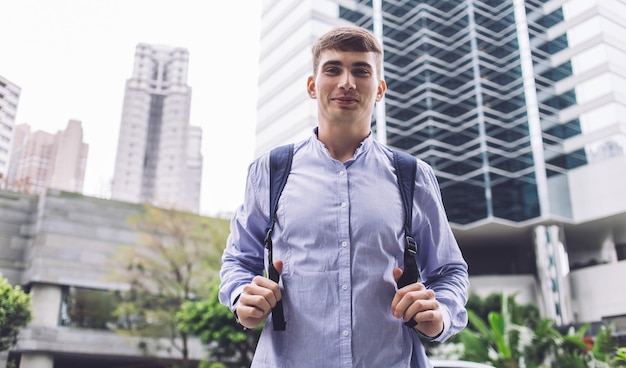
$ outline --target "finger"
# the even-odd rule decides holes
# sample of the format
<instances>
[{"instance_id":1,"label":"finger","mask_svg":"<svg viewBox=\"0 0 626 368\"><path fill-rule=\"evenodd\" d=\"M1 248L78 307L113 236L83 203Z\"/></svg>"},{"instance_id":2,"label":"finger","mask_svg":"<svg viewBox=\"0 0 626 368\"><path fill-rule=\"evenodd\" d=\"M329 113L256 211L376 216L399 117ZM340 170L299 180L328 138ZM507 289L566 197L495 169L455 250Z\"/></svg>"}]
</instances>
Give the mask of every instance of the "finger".
<instances>
[{"instance_id":1,"label":"finger","mask_svg":"<svg viewBox=\"0 0 626 368\"><path fill-rule=\"evenodd\" d=\"M423 290L424 288L423 283L416 282L417 283L410 284L404 287L397 290L392 301L392 310L395 315L395 310L398 304L404 298L406 294L416 291ZM403 274L403 270L399 268L393 268L393 276L396 284Z\"/></svg>"},{"instance_id":2,"label":"finger","mask_svg":"<svg viewBox=\"0 0 626 368\"><path fill-rule=\"evenodd\" d=\"M251 282L257 282L257 284L271 291L274 295L273 297L272 307L273 309L277 302L283 297L280 291L280 287L277 283L265 277L256 276ZM281 273L283 266L283 262L281 261L274 262L274 266L279 274ZM278 266L278 268L275 267Z\"/></svg>"},{"instance_id":3,"label":"finger","mask_svg":"<svg viewBox=\"0 0 626 368\"><path fill-rule=\"evenodd\" d=\"M254 278L252 283L245 286L243 290L246 293L251 296L256 296L265 299L271 308L273 308L281 297L280 289L278 285L274 282L268 279L263 277L258 276Z\"/></svg>"},{"instance_id":4,"label":"finger","mask_svg":"<svg viewBox=\"0 0 626 368\"><path fill-rule=\"evenodd\" d=\"M237 306L237 314L239 318L254 319L261 319L266 317L271 309L266 306L266 308L260 308L255 305L249 305L242 302Z\"/></svg>"},{"instance_id":5,"label":"finger","mask_svg":"<svg viewBox=\"0 0 626 368\"><path fill-rule=\"evenodd\" d=\"M425 301L434 300L434 293L432 290L428 290L424 288L423 284L419 283L415 283L408 286L397 291L392 302L392 312L395 318L401 318L405 321L407 321L425 308L428 304L424 304Z\"/></svg>"},{"instance_id":6,"label":"finger","mask_svg":"<svg viewBox=\"0 0 626 368\"><path fill-rule=\"evenodd\" d=\"M281 292L280 287L277 283L267 278L259 276L256 276L253 280L253 284L255 284L270 291L273 295L272 299L267 295L262 292L260 293L266 296L271 303L272 307L274 307L277 301L281 300L282 296ZM282 269L282 261L280 266Z\"/></svg>"},{"instance_id":7,"label":"finger","mask_svg":"<svg viewBox=\"0 0 626 368\"><path fill-rule=\"evenodd\" d=\"M395 311L400 300L401 300L402 296L396 291L392 300L391 306L392 312L393 315L397 318L399 317L395 315ZM393 278L397 285L397 283L403 272L402 269L398 268L394 268L392 272Z\"/></svg>"},{"instance_id":8,"label":"finger","mask_svg":"<svg viewBox=\"0 0 626 368\"><path fill-rule=\"evenodd\" d=\"M393 276L396 283L398 282L401 277L403 273L403 270L401 268L397 268L397 267L393 269Z\"/></svg>"},{"instance_id":9,"label":"finger","mask_svg":"<svg viewBox=\"0 0 626 368\"><path fill-rule=\"evenodd\" d=\"M409 321L411 318L418 322L424 322L433 320L435 318L435 312L439 307L438 302L434 300L419 299L410 304L406 309L402 317L404 321Z\"/></svg>"},{"instance_id":10,"label":"finger","mask_svg":"<svg viewBox=\"0 0 626 368\"><path fill-rule=\"evenodd\" d=\"M277 260L273 262L275 268L279 275L280 274L282 273L283 266L283 264L282 260Z\"/></svg>"},{"instance_id":11,"label":"finger","mask_svg":"<svg viewBox=\"0 0 626 368\"><path fill-rule=\"evenodd\" d=\"M261 310L254 307L243 305L240 303L237 308L237 313L239 321L242 325L248 328L255 328L266 318L269 313L265 313Z\"/></svg>"}]
</instances>

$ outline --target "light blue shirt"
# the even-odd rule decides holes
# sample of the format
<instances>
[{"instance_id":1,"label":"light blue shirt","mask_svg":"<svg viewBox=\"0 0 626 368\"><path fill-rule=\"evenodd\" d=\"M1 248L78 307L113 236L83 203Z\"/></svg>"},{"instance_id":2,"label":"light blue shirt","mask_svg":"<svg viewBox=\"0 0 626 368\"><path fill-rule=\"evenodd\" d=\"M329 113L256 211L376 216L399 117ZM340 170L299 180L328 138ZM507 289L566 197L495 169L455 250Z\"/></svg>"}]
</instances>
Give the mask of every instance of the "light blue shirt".
<instances>
[{"instance_id":1,"label":"light blue shirt","mask_svg":"<svg viewBox=\"0 0 626 368\"><path fill-rule=\"evenodd\" d=\"M284 264L281 281L286 331L274 331L269 317L262 332L251 367L317 368L362 367L384 368L431 367L417 333L391 314L391 303L397 288L392 272L394 267L403 267L404 236L403 231L403 208L390 149L368 136L357 149L353 158L343 163L332 158L323 143L315 135L295 145L292 169L278 205L277 220L273 235L274 260L282 260ZM444 317L444 330L436 340L444 341L464 328L467 322L465 306L469 286L466 263L448 224L437 181L432 168L418 159L413 212L413 235L418 244L417 261L424 285L435 291ZM267 258L263 243L268 221L269 205L269 154L259 156L249 167L244 203L237 211L231 222L231 233L222 259L220 301L230 307L246 284L267 267Z\"/></svg>"}]
</instances>

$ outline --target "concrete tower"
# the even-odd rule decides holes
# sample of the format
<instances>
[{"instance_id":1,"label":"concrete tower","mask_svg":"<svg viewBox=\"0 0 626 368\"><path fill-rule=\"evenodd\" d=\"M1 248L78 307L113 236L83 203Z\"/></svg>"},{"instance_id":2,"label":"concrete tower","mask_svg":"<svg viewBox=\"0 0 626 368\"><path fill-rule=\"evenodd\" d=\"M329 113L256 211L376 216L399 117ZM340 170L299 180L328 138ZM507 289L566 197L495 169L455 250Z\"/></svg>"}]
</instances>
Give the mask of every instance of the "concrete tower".
<instances>
[{"instance_id":1,"label":"concrete tower","mask_svg":"<svg viewBox=\"0 0 626 368\"><path fill-rule=\"evenodd\" d=\"M199 212L201 181L202 158L200 150L201 129L189 125L191 89L187 84L187 77L189 54L186 49L155 45L139 44L136 48L133 76L127 81L120 128L111 198L135 203L148 202L157 206L195 212Z\"/></svg>"},{"instance_id":2,"label":"concrete tower","mask_svg":"<svg viewBox=\"0 0 626 368\"><path fill-rule=\"evenodd\" d=\"M25 193L41 193L50 188L71 192L82 193L88 155L89 145L83 142L83 134L82 123L77 120L69 120L66 129L60 130L54 134L39 130L31 133L31 127L27 124L20 124L15 127L15 131L12 148L12 154L9 172L7 176L7 189L13 190Z\"/></svg>"}]
</instances>

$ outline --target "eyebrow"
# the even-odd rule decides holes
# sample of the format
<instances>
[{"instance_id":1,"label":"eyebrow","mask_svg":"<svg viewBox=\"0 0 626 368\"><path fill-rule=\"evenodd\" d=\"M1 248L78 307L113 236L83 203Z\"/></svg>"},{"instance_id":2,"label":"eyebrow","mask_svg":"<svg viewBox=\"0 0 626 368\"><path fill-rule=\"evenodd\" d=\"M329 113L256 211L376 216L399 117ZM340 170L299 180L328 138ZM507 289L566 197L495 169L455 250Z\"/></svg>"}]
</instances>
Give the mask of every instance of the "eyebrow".
<instances>
[{"instance_id":1,"label":"eyebrow","mask_svg":"<svg viewBox=\"0 0 626 368\"><path fill-rule=\"evenodd\" d=\"M327 60L329 61L324 62L321 67L323 68L329 66L342 66L344 65L341 61L337 60ZM372 65L366 62L358 61L354 63L353 62L352 67L363 67L371 69L373 69Z\"/></svg>"}]
</instances>

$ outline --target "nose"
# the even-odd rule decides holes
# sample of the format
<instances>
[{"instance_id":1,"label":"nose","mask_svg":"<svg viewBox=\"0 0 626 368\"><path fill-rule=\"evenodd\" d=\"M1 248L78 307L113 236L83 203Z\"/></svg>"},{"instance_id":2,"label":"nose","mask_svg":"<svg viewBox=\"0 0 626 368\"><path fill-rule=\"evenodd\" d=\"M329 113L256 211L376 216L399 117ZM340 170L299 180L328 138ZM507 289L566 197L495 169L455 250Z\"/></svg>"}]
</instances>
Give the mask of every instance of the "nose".
<instances>
[{"instance_id":1,"label":"nose","mask_svg":"<svg viewBox=\"0 0 626 368\"><path fill-rule=\"evenodd\" d=\"M339 88L347 90L354 89L356 88L353 78L351 74L346 72L342 76L339 83Z\"/></svg>"}]
</instances>

